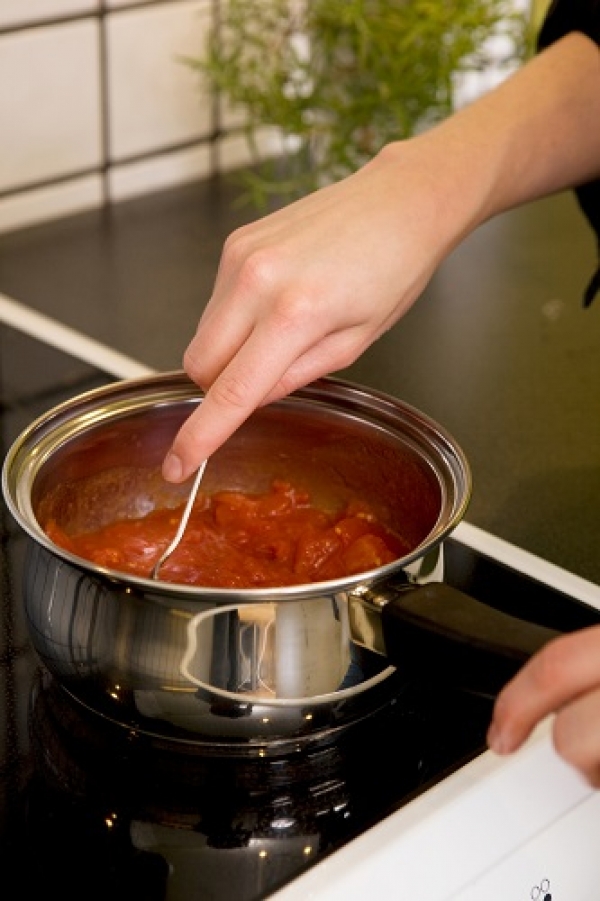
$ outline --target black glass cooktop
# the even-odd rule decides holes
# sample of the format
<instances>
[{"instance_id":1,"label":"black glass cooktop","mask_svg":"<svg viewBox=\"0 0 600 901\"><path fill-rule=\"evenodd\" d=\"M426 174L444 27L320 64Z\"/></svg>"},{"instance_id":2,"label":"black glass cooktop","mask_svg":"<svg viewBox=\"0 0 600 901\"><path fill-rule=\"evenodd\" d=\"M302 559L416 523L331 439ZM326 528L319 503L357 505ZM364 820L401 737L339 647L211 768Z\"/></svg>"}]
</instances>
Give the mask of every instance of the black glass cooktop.
<instances>
[{"instance_id":1,"label":"black glass cooktop","mask_svg":"<svg viewBox=\"0 0 600 901\"><path fill-rule=\"evenodd\" d=\"M333 737L325 735L285 753L239 758L132 732L78 705L41 668L30 645L20 598L26 541L3 504L1 512L0 627L0 859L14 875L14 899L52 896L67 901L99 899L249 901L265 897L481 752L492 701L436 685L392 675L385 704ZM0 401L2 457L21 430L38 415L66 398L111 381L111 377L6 326L0 328ZM527 614L552 627L569 630L598 620L596 612L451 540L446 547L447 581L494 605Z\"/></svg>"}]
</instances>

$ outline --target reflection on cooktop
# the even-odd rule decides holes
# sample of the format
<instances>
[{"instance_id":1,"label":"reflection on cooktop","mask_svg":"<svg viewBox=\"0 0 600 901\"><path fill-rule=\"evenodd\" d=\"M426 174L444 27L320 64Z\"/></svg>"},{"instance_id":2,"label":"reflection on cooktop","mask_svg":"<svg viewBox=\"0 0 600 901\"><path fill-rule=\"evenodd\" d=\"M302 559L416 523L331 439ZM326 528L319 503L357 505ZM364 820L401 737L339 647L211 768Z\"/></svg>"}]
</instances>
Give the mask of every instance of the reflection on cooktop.
<instances>
[{"instance_id":1,"label":"reflection on cooktop","mask_svg":"<svg viewBox=\"0 0 600 901\"><path fill-rule=\"evenodd\" d=\"M48 675L39 674L32 685L29 719L31 744L30 773L22 789L18 822L13 821L4 847L19 864L19 884L27 898L55 887L63 899L128 898L210 899L224 898L245 901L261 899L480 750L489 713L489 702L465 696L446 696L435 686L405 685L386 708L352 727L334 741L280 756L249 759L206 755L202 748L148 738L109 723L74 702Z\"/></svg>"}]
</instances>

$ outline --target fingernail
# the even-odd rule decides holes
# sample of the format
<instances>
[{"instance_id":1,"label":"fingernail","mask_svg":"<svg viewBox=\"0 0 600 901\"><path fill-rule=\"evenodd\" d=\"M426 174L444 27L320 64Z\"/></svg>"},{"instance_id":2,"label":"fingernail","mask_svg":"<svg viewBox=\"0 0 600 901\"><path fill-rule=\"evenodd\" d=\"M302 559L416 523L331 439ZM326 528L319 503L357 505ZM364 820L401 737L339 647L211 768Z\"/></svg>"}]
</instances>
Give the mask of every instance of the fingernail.
<instances>
[{"instance_id":1,"label":"fingernail","mask_svg":"<svg viewBox=\"0 0 600 901\"><path fill-rule=\"evenodd\" d=\"M164 461L162 469L163 476L167 481L176 482L181 480L183 472L183 467L181 459L174 452L169 452Z\"/></svg>"},{"instance_id":2,"label":"fingernail","mask_svg":"<svg viewBox=\"0 0 600 901\"><path fill-rule=\"evenodd\" d=\"M495 723L492 723L489 728L487 734L487 742L489 749L500 755L504 754L508 751L506 740Z\"/></svg>"}]
</instances>

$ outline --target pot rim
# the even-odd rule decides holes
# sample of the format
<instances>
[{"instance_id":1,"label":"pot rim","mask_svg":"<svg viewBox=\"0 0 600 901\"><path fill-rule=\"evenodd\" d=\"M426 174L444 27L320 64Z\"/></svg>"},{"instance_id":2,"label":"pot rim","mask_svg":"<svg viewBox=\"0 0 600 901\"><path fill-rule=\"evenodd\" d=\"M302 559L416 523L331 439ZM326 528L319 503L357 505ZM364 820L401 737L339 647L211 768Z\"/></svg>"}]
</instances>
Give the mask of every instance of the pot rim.
<instances>
[{"instance_id":1,"label":"pot rim","mask_svg":"<svg viewBox=\"0 0 600 901\"><path fill-rule=\"evenodd\" d=\"M385 418L404 420L436 455L434 470L439 477L438 469L444 463L446 480L440 487L443 496L440 511L432 529L410 553L381 567L343 578L292 586L242 589L207 587L155 580L103 567L59 547L50 540L36 518L31 502L31 488L43 464L69 435L68 424L72 423L76 412L86 427L132 412L136 398L140 406L167 404L176 401L200 401L204 394L181 369L155 375L120 380L78 395L48 410L25 428L9 448L2 467L2 492L10 512L25 533L55 556L95 576L130 588L137 587L145 593L218 603L296 600L351 591L390 577L424 557L447 537L463 518L471 497L472 475L467 457L452 435L436 421L413 406L388 394L336 377L321 378L274 403L282 406L306 399L320 403L335 401L350 408L358 406Z\"/></svg>"}]
</instances>

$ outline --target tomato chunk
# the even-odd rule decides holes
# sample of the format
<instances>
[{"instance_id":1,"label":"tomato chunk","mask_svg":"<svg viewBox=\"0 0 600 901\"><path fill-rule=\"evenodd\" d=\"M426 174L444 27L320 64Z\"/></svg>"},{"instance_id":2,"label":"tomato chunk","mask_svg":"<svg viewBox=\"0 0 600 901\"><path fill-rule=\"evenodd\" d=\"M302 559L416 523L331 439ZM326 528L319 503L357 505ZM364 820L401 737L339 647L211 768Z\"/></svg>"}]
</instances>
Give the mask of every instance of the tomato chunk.
<instances>
[{"instance_id":1,"label":"tomato chunk","mask_svg":"<svg viewBox=\"0 0 600 901\"><path fill-rule=\"evenodd\" d=\"M406 554L411 548L382 524L360 498L352 498L343 510L334 515L313 505L307 493L286 482L275 481L270 491L260 494L226 491L203 496L194 508L179 546L163 565L160 578L167 581L209 587L234 588L278 587L337 579L374 569ZM142 518L113 522L98 531L70 536L54 521L46 524L46 532L55 544L101 566L126 573L148 577L154 564L171 540L179 524L182 509L156 510Z\"/></svg>"}]
</instances>

